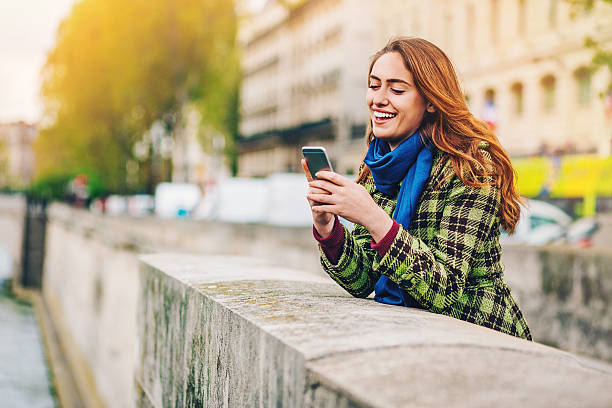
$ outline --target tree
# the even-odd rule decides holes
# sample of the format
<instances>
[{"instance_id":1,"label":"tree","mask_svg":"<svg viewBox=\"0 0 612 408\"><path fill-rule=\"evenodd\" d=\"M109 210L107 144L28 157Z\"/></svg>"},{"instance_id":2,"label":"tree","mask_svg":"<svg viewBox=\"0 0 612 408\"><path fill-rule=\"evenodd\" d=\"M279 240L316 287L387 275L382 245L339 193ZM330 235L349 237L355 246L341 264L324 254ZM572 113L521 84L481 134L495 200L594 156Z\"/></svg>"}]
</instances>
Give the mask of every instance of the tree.
<instances>
[{"instance_id":1,"label":"tree","mask_svg":"<svg viewBox=\"0 0 612 408\"><path fill-rule=\"evenodd\" d=\"M587 37L585 40L585 46L593 50L594 54L592 61L595 69L603 67L607 67L610 73L612 74L612 50L604 48L598 41L591 37ZM570 4L572 18L582 13L591 12L598 4L602 4L612 6L612 0L565 0ZM612 92L612 82L610 82L608 86L608 92Z\"/></svg>"},{"instance_id":2,"label":"tree","mask_svg":"<svg viewBox=\"0 0 612 408\"><path fill-rule=\"evenodd\" d=\"M565 0L572 6L572 11L575 15L579 10L587 11L591 11L595 6L598 2L612 4L612 0Z\"/></svg>"},{"instance_id":3,"label":"tree","mask_svg":"<svg viewBox=\"0 0 612 408\"><path fill-rule=\"evenodd\" d=\"M70 16L63 21L58 31L56 46L49 54L42 73L43 85L41 91L45 108L44 124L35 146L38 179L53 174L82 173L99 180L106 190L124 192L128 190L126 182L126 165L134 159L133 146L155 122L161 120L170 136L181 121L180 110L188 101L198 107L207 126L214 128L224 135L231 135L233 131L231 119L236 117L234 100L238 79L238 61L236 43L236 16L231 2L220 0L82 0L74 6ZM151 189L160 176L152 173L152 160L150 156L140 169L136 187Z\"/></svg>"},{"instance_id":4,"label":"tree","mask_svg":"<svg viewBox=\"0 0 612 408\"><path fill-rule=\"evenodd\" d=\"M9 165L8 154L8 150L5 142L0 139L0 188L10 188Z\"/></svg>"}]
</instances>

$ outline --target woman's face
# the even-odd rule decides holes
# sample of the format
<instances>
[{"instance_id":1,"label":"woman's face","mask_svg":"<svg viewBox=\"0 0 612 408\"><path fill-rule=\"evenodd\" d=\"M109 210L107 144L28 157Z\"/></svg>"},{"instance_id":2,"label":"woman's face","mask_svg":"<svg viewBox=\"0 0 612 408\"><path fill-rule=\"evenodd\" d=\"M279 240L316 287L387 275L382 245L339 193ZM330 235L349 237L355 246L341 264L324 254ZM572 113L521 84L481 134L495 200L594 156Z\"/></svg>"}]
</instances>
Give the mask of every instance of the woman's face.
<instances>
[{"instance_id":1,"label":"woman's face","mask_svg":"<svg viewBox=\"0 0 612 408\"><path fill-rule=\"evenodd\" d=\"M369 108L373 132L376 138L387 141L392 150L419 128L426 110L433 111L433 107L425 101L414 85L412 74L405 66L401 55L396 52L383 54L374 64L369 79L369 88L365 99Z\"/></svg>"}]
</instances>

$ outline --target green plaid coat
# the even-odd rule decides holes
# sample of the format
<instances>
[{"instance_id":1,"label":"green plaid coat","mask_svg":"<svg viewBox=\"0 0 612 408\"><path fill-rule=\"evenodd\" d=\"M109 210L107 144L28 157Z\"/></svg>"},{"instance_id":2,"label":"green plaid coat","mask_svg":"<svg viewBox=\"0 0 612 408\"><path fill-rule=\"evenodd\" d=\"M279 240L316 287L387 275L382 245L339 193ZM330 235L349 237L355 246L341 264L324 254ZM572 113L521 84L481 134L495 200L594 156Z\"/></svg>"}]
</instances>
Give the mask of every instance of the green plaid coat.
<instances>
[{"instance_id":1,"label":"green plaid coat","mask_svg":"<svg viewBox=\"0 0 612 408\"><path fill-rule=\"evenodd\" d=\"M383 258L370 247L372 237L363 226L357 224L351 233L345 228L345 239L341 255L336 264L332 264L321 249L321 261L323 268L333 279L353 296L368 297L382 273L395 282L415 301L415 305L436 313L440 313L527 339L531 340L530 330L504 278L499 239L500 218L498 214L500 198L499 190L495 186L475 187L466 186L455 174L451 163L446 154L437 151L434 155L432 171L421 196L409 229L401 226L390 248ZM378 191L370 174L363 184L376 203L392 217L397 197L388 196Z\"/></svg>"}]
</instances>

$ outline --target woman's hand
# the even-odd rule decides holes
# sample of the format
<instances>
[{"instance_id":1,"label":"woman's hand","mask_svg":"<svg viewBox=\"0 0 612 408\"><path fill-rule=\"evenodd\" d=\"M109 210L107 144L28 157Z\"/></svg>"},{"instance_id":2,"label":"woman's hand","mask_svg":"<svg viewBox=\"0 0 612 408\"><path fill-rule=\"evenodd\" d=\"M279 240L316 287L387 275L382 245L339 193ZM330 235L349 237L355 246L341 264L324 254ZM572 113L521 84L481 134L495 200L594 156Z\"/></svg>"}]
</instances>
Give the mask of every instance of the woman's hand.
<instances>
[{"instance_id":1,"label":"woman's hand","mask_svg":"<svg viewBox=\"0 0 612 408\"><path fill-rule=\"evenodd\" d=\"M393 221L385 211L377 205L364 187L341 175L328 171L321 171L316 174L318 179L309 181L310 189L308 196L309 201L315 204L310 206L314 214L335 214L343 217L349 221L363 225L370 233L375 242L379 242L391 228Z\"/></svg>"},{"instance_id":2,"label":"woman's hand","mask_svg":"<svg viewBox=\"0 0 612 408\"><path fill-rule=\"evenodd\" d=\"M325 238L329 236L333 228L335 219L333 214L324 212L315 212L312 208L321 204L308 198L308 200L312 213L314 227L321 237ZM313 181L313 178L307 166L306 160L302 158L301 163L309 183ZM315 187L309 186L308 195L313 194L330 194L326 191Z\"/></svg>"}]
</instances>

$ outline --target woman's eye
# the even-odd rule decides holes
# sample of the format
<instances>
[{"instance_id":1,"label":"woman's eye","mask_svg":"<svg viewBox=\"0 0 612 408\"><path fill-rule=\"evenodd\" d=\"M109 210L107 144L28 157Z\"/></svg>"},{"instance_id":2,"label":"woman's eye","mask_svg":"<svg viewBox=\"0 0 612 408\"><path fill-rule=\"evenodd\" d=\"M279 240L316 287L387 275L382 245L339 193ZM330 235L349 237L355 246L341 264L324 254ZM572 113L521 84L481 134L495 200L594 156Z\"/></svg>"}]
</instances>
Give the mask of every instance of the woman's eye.
<instances>
[{"instance_id":1,"label":"woman's eye","mask_svg":"<svg viewBox=\"0 0 612 408\"><path fill-rule=\"evenodd\" d=\"M380 85L378 85L370 84L369 87L371 89L376 89L380 88Z\"/></svg>"},{"instance_id":2,"label":"woman's eye","mask_svg":"<svg viewBox=\"0 0 612 408\"><path fill-rule=\"evenodd\" d=\"M404 90L403 90L391 88L392 92L396 94L402 94L406 91Z\"/></svg>"}]
</instances>

